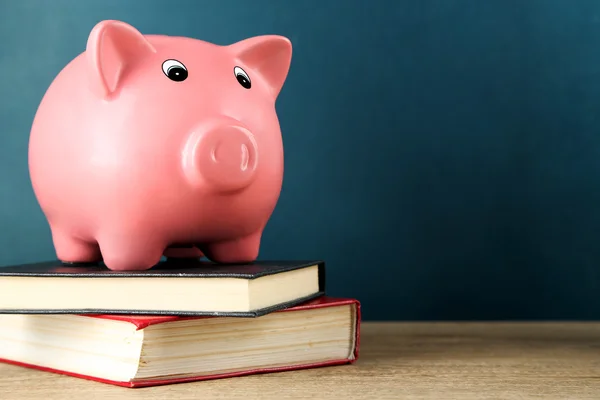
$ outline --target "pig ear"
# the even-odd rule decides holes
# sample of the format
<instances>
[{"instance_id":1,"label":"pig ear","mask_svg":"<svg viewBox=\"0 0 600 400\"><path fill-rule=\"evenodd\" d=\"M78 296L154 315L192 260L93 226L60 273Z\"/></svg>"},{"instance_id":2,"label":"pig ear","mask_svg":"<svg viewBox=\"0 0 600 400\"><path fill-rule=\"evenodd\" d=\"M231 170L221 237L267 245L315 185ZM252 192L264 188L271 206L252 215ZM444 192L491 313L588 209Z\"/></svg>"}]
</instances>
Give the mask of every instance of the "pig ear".
<instances>
[{"instance_id":1,"label":"pig ear","mask_svg":"<svg viewBox=\"0 0 600 400\"><path fill-rule=\"evenodd\" d=\"M86 53L90 83L94 92L99 96L104 98L108 97L119 88L124 74L128 73L134 65L142 60L144 56L155 52L154 48L139 31L130 25L120 21L106 20L97 24L90 33L87 43Z\"/></svg>"},{"instance_id":2,"label":"pig ear","mask_svg":"<svg viewBox=\"0 0 600 400\"><path fill-rule=\"evenodd\" d=\"M262 76L269 85L275 98L279 95L287 76L290 67L292 51L292 45L289 39L282 36L274 35L263 35L254 37L240 41L229 46L236 58Z\"/></svg>"}]
</instances>

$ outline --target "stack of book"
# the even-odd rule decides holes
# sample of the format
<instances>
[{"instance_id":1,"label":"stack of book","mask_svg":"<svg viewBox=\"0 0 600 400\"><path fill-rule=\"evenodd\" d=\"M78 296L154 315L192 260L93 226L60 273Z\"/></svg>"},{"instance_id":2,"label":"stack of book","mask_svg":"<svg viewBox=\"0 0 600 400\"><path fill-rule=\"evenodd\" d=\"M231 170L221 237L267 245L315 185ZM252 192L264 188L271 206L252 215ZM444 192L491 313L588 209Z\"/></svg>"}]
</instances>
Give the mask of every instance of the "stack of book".
<instances>
[{"instance_id":1,"label":"stack of book","mask_svg":"<svg viewBox=\"0 0 600 400\"><path fill-rule=\"evenodd\" d=\"M0 268L0 361L37 369L128 387L140 387L352 363L358 358L360 330L360 304L356 299L327 297L325 286L325 263L321 261L293 262L260 261L242 265L217 265L209 262L187 261L164 261L148 271L113 272L101 265L68 266L57 262L36 263Z\"/></svg>"}]
</instances>

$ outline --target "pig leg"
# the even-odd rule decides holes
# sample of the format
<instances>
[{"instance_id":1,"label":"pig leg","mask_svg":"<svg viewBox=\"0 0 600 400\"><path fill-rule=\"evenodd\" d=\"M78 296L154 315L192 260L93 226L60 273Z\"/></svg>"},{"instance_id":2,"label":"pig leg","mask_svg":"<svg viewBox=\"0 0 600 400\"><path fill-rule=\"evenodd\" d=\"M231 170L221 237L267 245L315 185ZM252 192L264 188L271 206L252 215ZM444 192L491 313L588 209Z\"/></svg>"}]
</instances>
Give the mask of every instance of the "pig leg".
<instances>
[{"instance_id":1,"label":"pig leg","mask_svg":"<svg viewBox=\"0 0 600 400\"><path fill-rule=\"evenodd\" d=\"M258 256L262 232L258 232L251 235L233 240L206 244L202 249L207 257L211 260L218 263L247 263L255 261Z\"/></svg>"},{"instance_id":2,"label":"pig leg","mask_svg":"<svg viewBox=\"0 0 600 400\"><path fill-rule=\"evenodd\" d=\"M162 258L165 247L163 244L151 238L144 237L138 233L111 235L106 235L100 238L99 243L105 264L109 269L117 271L137 270L139 271L149 269L158 264Z\"/></svg>"},{"instance_id":3,"label":"pig leg","mask_svg":"<svg viewBox=\"0 0 600 400\"><path fill-rule=\"evenodd\" d=\"M87 242L75 237L56 227L51 228L53 242L57 257L61 262L70 264L89 263L101 262L102 258L98 245L95 243Z\"/></svg>"}]
</instances>

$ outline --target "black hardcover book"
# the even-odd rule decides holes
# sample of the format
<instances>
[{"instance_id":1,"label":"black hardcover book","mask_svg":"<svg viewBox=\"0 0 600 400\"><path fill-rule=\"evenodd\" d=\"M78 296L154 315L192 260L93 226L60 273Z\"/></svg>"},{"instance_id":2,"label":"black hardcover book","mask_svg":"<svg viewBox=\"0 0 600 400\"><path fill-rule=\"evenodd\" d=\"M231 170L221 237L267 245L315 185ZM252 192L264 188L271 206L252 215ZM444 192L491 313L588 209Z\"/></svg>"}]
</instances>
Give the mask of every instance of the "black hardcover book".
<instances>
[{"instance_id":1,"label":"black hardcover book","mask_svg":"<svg viewBox=\"0 0 600 400\"><path fill-rule=\"evenodd\" d=\"M143 271L112 271L102 265L68 265L55 261L0 267L0 313L107 314L204 316L255 317L278 310L294 306L325 294L325 265L323 261L258 261L247 264L222 265L200 260L163 261L151 269Z\"/></svg>"}]
</instances>

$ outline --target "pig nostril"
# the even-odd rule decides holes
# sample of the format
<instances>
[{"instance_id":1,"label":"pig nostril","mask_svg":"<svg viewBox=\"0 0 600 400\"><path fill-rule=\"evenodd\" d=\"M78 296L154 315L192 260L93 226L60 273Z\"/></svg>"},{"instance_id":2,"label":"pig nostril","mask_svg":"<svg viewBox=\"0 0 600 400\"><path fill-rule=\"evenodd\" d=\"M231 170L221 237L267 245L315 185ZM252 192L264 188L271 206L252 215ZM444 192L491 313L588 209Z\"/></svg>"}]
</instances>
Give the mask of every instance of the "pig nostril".
<instances>
[{"instance_id":1,"label":"pig nostril","mask_svg":"<svg viewBox=\"0 0 600 400\"><path fill-rule=\"evenodd\" d=\"M246 145L247 144L242 144L241 147L242 154L241 165L241 169L244 171L246 171L248 167L249 161L249 151Z\"/></svg>"},{"instance_id":2,"label":"pig nostril","mask_svg":"<svg viewBox=\"0 0 600 400\"><path fill-rule=\"evenodd\" d=\"M228 146L223 143L219 142L210 149L210 158L213 162L217 163L227 158L226 153L228 153L227 150L222 148ZM238 159L239 167L242 171L246 171L249 167L250 159L250 151L245 143L241 143L239 148L240 152L238 155Z\"/></svg>"}]
</instances>

